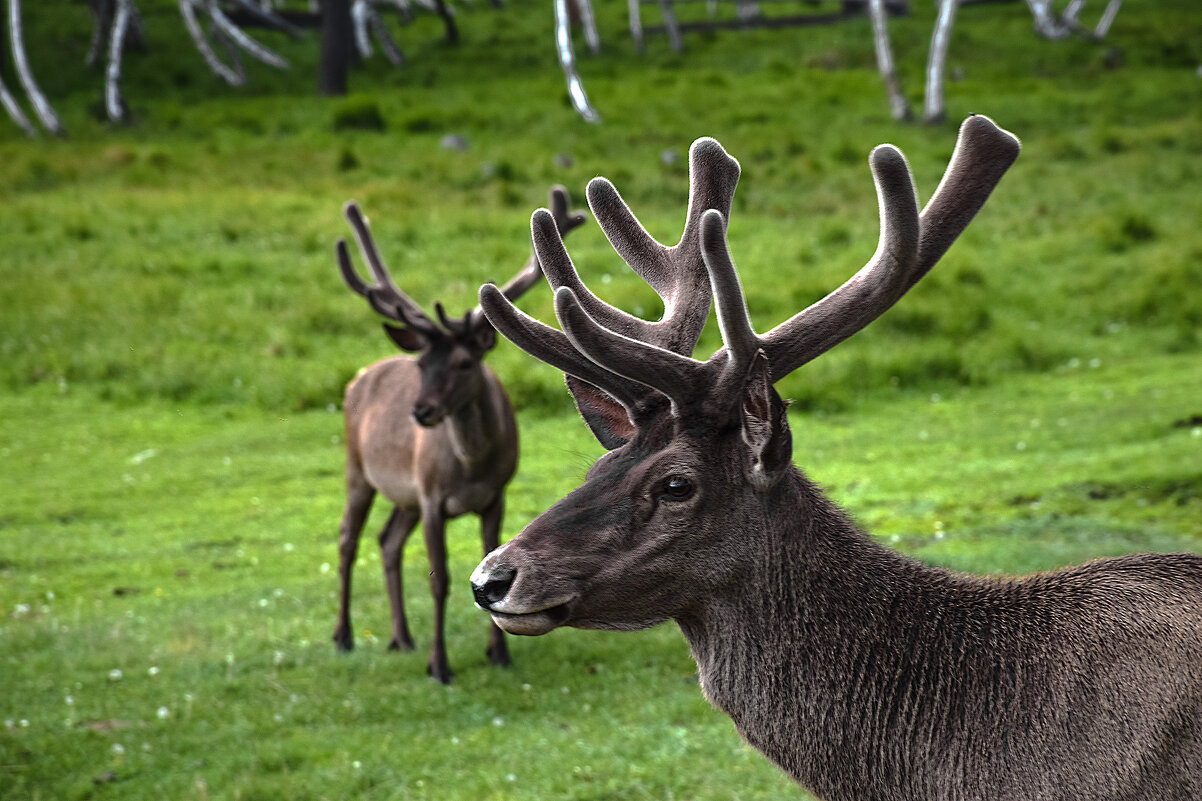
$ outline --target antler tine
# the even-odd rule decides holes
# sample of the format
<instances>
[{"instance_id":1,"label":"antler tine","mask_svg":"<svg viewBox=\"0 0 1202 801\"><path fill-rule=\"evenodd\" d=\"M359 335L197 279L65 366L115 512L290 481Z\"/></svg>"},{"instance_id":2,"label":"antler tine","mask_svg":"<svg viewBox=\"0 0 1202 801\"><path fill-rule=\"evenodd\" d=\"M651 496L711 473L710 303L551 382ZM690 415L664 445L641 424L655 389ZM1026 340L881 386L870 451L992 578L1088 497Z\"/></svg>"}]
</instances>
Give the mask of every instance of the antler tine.
<instances>
[{"instance_id":1,"label":"antler tine","mask_svg":"<svg viewBox=\"0 0 1202 801\"><path fill-rule=\"evenodd\" d=\"M670 399L675 410L704 394L699 386L704 365L691 358L610 330L591 317L569 287L561 287L555 294L556 314L570 345L608 373L629 380L658 391ZM606 385L589 381L607 391ZM645 398L648 393L644 390L641 394Z\"/></svg>"},{"instance_id":2,"label":"antler tine","mask_svg":"<svg viewBox=\"0 0 1202 801\"><path fill-rule=\"evenodd\" d=\"M489 322L504 336L532 356L566 373L603 390L624 406L632 419L639 400L646 393L643 388L598 366L574 347L565 333L544 324L521 311L494 284L484 284L479 291L480 305Z\"/></svg>"},{"instance_id":3,"label":"antler tine","mask_svg":"<svg viewBox=\"0 0 1202 801\"><path fill-rule=\"evenodd\" d=\"M562 185L554 185L549 193L549 208L561 235L565 237L567 233L585 223L588 215L582 211L571 212L568 191Z\"/></svg>"},{"instance_id":4,"label":"antler tine","mask_svg":"<svg viewBox=\"0 0 1202 801\"><path fill-rule=\"evenodd\" d=\"M355 201L347 201L343 212L351 226L361 253L376 281L377 285L368 285L356 274L345 241L340 239L337 248L339 267L345 281L352 290L367 298L372 308L383 316L406 325L428 331L437 330L433 323L416 302L403 293L393 282L379 255L366 218Z\"/></svg>"},{"instance_id":5,"label":"antler tine","mask_svg":"<svg viewBox=\"0 0 1202 801\"><path fill-rule=\"evenodd\" d=\"M940 184L921 213L921 236L919 246L919 260L924 272L936 263L979 211L1004 174L1015 161L1021 148L1018 138L998 126L985 115L972 115L962 123L954 152Z\"/></svg>"},{"instance_id":6,"label":"antler tine","mask_svg":"<svg viewBox=\"0 0 1202 801\"><path fill-rule=\"evenodd\" d=\"M336 244L336 255L341 274L346 284L351 290L365 298L369 297L370 287L356 274L345 238L339 238Z\"/></svg>"},{"instance_id":7,"label":"antler tine","mask_svg":"<svg viewBox=\"0 0 1202 801\"><path fill-rule=\"evenodd\" d=\"M1019 152L1019 141L984 116L972 116L962 125L956 150L941 184L925 210L919 215L912 176L901 152L886 144L873 149L870 159L881 213L881 234L877 251L865 267L835 291L759 338L770 362L773 382L778 380L860 330L887 310L932 267L975 215Z\"/></svg>"},{"instance_id":8,"label":"antler tine","mask_svg":"<svg viewBox=\"0 0 1202 801\"><path fill-rule=\"evenodd\" d=\"M435 302L435 308L436 314L440 322L445 329L453 334L462 334L466 333L474 322L473 312L469 312L463 319L452 319L447 314L444 305L440 302Z\"/></svg>"},{"instance_id":9,"label":"antler tine","mask_svg":"<svg viewBox=\"0 0 1202 801\"><path fill-rule=\"evenodd\" d=\"M701 251L710 281L721 335L730 361L741 365L748 364L760 347L760 342L754 331L748 315L745 298L738 275L727 245L724 220L718 210L709 210L702 216L700 236Z\"/></svg>"},{"instance_id":10,"label":"antler tine","mask_svg":"<svg viewBox=\"0 0 1202 801\"><path fill-rule=\"evenodd\" d=\"M628 337L653 344L679 354L691 354L708 317L710 298L696 237L699 217L707 208L716 208L728 217L739 175L739 164L713 139L707 137L696 140L690 150L690 198L684 231L678 245L666 247L650 236L609 181L603 178L595 178L588 184L587 193L590 208L610 243L627 264L654 289L664 303L664 314L659 322L647 321L628 314L600 300L584 286L568 258L558 258L553 264L543 263L548 279L554 288L565 286L573 290L585 311L604 327Z\"/></svg>"},{"instance_id":11,"label":"antler tine","mask_svg":"<svg viewBox=\"0 0 1202 801\"><path fill-rule=\"evenodd\" d=\"M587 215L581 211L571 212L569 196L565 188L559 185L554 185L549 192L549 208L556 227L562 237L572 230L581 225L587 220ZM507 283L501 288L501 292L511 301L515 301L540 281L543 275L543 270L536 253L532 252L522 269ZM484 318L483 310L478 305L471 313L473 326Z\"/></svg>"}]
</instances>

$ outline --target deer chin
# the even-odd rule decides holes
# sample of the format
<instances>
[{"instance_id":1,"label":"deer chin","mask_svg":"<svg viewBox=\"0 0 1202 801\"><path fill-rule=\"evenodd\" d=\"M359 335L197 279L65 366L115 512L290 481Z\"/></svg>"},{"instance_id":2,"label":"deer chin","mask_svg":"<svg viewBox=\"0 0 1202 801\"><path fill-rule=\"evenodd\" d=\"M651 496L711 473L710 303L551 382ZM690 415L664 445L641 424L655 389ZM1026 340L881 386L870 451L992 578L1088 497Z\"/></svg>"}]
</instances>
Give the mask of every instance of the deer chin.
<instances>
[{"instance_id":1,"label":"deer chin","mask_svg":"<svg viewBox=\"0 0 1202 801\"><path fill-rule=\"evenodd\" d=\"M489 610L494 623L505 632L513 635L536 636L544 634L565 624L570 616L570 608L572 601L563 603L536 611L525 613L506 613Z\"/></svg>"},{"instance_id":2,"label":"deer chin","mask_svg":"<svg viewBox=\"0 0 1202 801\"><path fill-rule=\"evenodd\" d=\"M421 428L433 428L437 426L443 421L445 414L440 411L433 411L419 418L415 413L414 420Z\"/></svg>"}]
</instances>

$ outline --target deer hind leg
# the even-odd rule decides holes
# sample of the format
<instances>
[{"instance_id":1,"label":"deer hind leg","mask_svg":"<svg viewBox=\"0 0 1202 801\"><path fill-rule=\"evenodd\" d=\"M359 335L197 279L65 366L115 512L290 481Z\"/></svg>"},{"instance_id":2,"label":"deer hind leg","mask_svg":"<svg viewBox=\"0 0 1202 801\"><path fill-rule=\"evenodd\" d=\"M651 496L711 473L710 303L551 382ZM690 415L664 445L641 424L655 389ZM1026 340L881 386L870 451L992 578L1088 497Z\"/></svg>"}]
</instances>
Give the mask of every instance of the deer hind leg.
<instances>
[{"instance_id":1,"label":"deer hind leg","mask_svg":"<svg viewBox=\"0 0 1202 801\"><path fill-rule=\"evenodd\" d=\"M445 608L448 589L448 577L445 535L445 517L440 509L423 510L423 530L430 568L430 586L433 599L434 625L433 642L427 672L433 678L444 684L450 684L452 675L446 655L444 633Z\"/></svg>"},{"instance_id":2,"label":"deer hind leg","mask_svg":"<svg viewBox=\"0 0 1202 801\"><path fill-rule=\"evenodd\" d=\"M485 556L499 546L500 531L504 512L504 495L501 491L491 506L484 510L481 514L483 549ZM508 667L511 663L504 634L498 626L490 621L490 636L486 653L494 666Z\"/></svg>"},{"instance_id":3,"label":"deer hind leg","mask_svg":"<svg viewBox=\"0 0 1202 801\"><path fill-rule=\"evenodd\" d=\"M359 477L348 476L348 486L347 501L340 527L339 550L340 604L333 640L340 651L349 651L353 649L353 631L350 618L351 577L357 554L360 535L375 496L375 490Z\"/></svg>"},{"instance_id":4,"label":"deer hind leg","mask_svg":"<svg viewBox=\"0 0 1202 801\"><path fill-rule=\"evenodd\" d=\"M393 630L389 650L411 650L415 647L408 628L404 607L402 575L403 552L405 544L420 518L415 510L404 510L398 507L393 510L379 537L384 575L389 597Z\"/></svg>"}]
</instances>

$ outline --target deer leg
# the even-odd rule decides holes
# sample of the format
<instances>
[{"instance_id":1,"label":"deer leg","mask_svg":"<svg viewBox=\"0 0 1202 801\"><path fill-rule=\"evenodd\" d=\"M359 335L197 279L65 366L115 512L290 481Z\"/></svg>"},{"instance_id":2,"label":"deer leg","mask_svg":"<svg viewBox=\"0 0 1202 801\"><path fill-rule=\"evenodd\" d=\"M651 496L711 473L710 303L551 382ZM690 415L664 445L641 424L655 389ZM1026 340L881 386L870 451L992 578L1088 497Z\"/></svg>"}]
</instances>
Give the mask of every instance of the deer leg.
<instances>
[{"instance_id":1,"label":"deer leg","mask_svg":"<svg viewBox=\"0 0 1202 801\"><path fill-rule=\"evenodd\" d=\"M498 494L493 504L481 513L483 548L485 556L498 547L501 527L504 511L504 492ZM494 666L508 667L511 663L504 634L495 623L490 621L490 636L486 653Z\"/></svg>"},{"instance_id":2,"label":"deer leg","mask_svg":"<svg viewBox=\"0 0 1202 801\"><path fill-rule=\"evenodd\" d=\"M357 554L360 535L375 496L375 490L360 478L348 477L348 497L340 528L339 551L340 603L337 623L333 639L339 651L349 651L353 649L353 632L350 615L351 577Z\"/></svg>"},{"instance_id":3,"label":"deer leg","mask_svg":"<svg viewBox=\"0 0 1202 801\"><path fill-rule=\"evenodd\" d=\"M443 684L449 684L452 677L445 650L444 630L445 608L448 589L448 578L445 533L445 518L441 509L424 510L422 515L423 523L423 530L430 568L430 586L433 599L434 623L433 643L427 673Z\"/></svg>"},{"instance_id":4,"label":"deer leg","mask_svg":"<svg viewBox=\"0 0 1202 801\"><path fill-rule=\"evenodd\" d=\"M411 650L415 647L407 625L403 599L402 567L404 546L420 517L414 510L404 510L396 506L381 532L379 538L385 581L389 596L393 628L392 638L389 644L389 650Z\"/></svg>"}]
</instances>

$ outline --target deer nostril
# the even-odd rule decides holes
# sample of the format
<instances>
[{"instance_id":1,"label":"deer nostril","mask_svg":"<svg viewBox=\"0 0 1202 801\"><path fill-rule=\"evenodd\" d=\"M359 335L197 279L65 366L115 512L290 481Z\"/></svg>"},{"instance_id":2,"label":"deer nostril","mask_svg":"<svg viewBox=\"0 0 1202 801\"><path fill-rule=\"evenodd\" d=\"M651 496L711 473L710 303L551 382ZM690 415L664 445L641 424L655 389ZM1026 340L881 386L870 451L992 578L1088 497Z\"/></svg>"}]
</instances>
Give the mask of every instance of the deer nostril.
<instances>
[{"instance_id":1,"label":"deer nostril","mask_svg":"<svg viewBox=\"0 0 1202 801\"><path fill-rule=\"evenodd\" d=\"M505 597L512 585L516 576L516 570L504 565L497 565L487 575L481 583L475 576L472 580L472 588L474 597L477 604L487 610L491 608Z\"/></svg>"}]
</instances>

